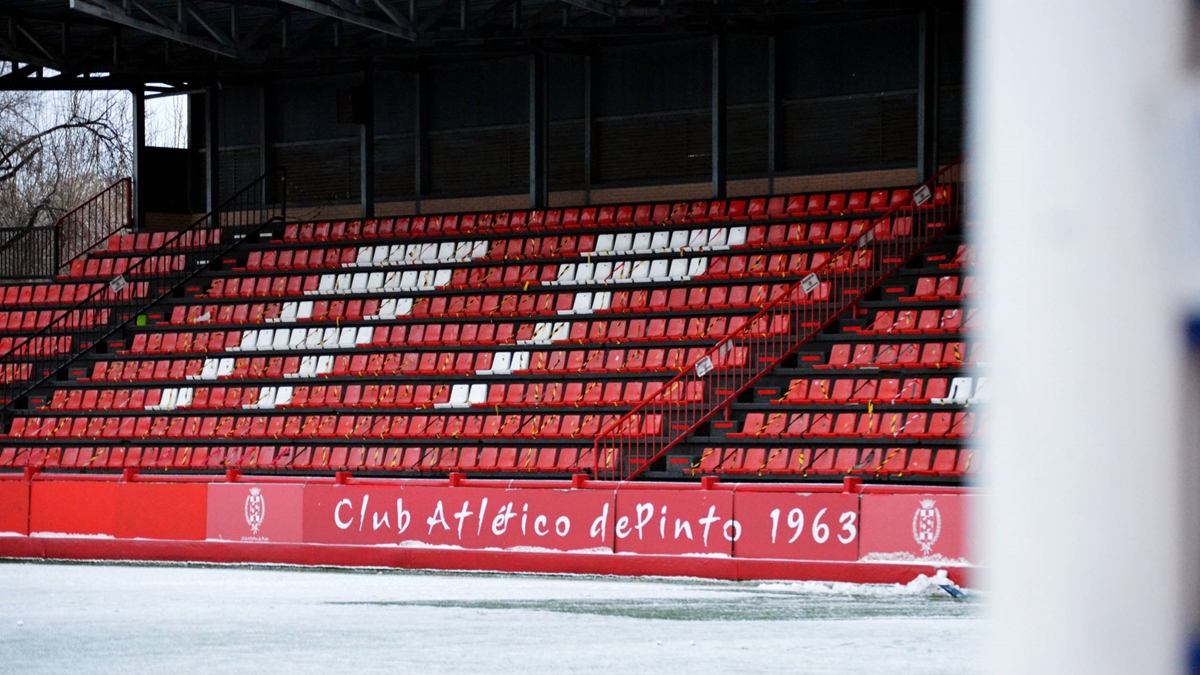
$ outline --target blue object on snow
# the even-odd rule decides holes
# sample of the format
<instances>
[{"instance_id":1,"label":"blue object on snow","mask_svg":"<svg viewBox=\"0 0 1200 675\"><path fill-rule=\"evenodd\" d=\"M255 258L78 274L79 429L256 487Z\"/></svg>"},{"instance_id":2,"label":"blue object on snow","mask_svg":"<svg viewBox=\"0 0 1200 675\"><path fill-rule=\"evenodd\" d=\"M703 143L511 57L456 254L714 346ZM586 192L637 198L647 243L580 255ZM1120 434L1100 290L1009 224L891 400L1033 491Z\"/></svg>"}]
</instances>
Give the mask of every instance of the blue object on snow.
<instances>
[{"instance_id":1,"label":"blue object on snow","mask_svg":"<svg viewBox=\"0 0 1200 675\"><path fill-rule=\"evenodd\" d=\"M939 584L939 587L948 593L951 597L958 598L966 598L970 596L967 593L953 584Z\"/></svg>"}]
</instances>

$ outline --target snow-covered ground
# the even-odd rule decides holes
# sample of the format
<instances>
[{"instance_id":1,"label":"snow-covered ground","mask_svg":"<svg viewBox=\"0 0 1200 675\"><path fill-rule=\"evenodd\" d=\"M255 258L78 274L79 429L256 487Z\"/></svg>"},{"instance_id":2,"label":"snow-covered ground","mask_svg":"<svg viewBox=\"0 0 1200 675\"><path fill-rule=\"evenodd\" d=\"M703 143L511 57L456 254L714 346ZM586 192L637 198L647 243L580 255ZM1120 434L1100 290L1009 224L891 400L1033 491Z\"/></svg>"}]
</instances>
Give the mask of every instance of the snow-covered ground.
<instances>
[{"instance_id":1,"label":"snow-covered ground","mask_svg":"<svg viewBox=\"0 0 1200 675\"><path fill-rule=\"evenodd\" d=\"M709 673L886 673L890 675L980 672L975 653L981 630L978 600L953 600L924 581L897 587L809 583L740 583L564 577L261 568L0 563L0 672L5 673L388 673L594 673L608 675L639 673L703 675Z\"/></svg>"}]
</instances>

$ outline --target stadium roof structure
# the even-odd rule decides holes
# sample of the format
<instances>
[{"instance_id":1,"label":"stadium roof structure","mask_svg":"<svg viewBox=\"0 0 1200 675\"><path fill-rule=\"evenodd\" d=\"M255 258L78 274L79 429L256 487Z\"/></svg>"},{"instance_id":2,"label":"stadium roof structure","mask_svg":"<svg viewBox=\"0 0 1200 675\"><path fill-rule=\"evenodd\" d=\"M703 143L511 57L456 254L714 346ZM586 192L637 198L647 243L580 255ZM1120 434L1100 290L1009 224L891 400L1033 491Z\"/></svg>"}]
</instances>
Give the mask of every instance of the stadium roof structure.
<instances>
[{"instance_id":1,"label":"stadium roof structure","mask_svg":"<svg viewBox=\"0 0 1200 675\"><path fill-rule=\"evenodd\" d=\"M366 67L409 68L424 64L530 53L531 49L585 51L594 40L610 43L653 41L721 32L768 33L790 25L871 15L911 13L945 4L939 0L888 2L876 0L779 0L764 2L705 0L0 0L0 58L14 62L14 71L0 80L0 89L74 89L123 88L156 81L173 86L200 81L251 81L303 74L361 72Z\"/></svg>"}]
</instances>

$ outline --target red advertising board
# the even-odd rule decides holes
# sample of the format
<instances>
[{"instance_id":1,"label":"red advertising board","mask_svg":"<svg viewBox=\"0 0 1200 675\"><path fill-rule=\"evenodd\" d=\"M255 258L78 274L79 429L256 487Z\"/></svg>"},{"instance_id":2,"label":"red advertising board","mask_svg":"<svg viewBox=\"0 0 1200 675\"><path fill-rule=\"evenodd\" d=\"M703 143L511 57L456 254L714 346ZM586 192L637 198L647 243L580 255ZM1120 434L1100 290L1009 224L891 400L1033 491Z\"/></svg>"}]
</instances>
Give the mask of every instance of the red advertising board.
<instances>
[{"instance_id":1,"label":"red advertising board","mask_svg":"<svg viewBox=\"0 0 1200 675\"><path fill-rule=\"evenodd\" d=\"M972 497L961 495L929 494L864 494L861 499L861 521L860 560L919 560L979 562L971 557L967 535L967 520Z\"/></svg>"},{"instance_id":2,"label":"red advertising board","mask_svg":"<svg viewBox=\"0 0 1200 675\"><path fill-rule=\"evenodd\" d=\"M764 558L798 560L849 561L858 559L859 530L858 495L842 493L797 493L736 491L734 495L734 515L741 528L741 535L734 544L734 555L739 558Z\"/></svg>"},{"instance_id":3,"label":"red advertising board","mask_svg":"<svg viewBox=\"0 0 1200 675\"><path fill-rule=\"evenodd\" d=\"M565 551L612 549L612 490L515 489L472 487L308 485L304 493L304 541L310 543L365 545L393 544L455 546L470 549L524 547Z\"/></svg>"},{"instance_id":4,"label":"red advertising board","mask_svg":"<svg viewBox=\"0 0 1200 675\"><path fill-rule=\"evenodd\" d=\"M116 536L116 498L118 482L86 481L35 481L31 484L30 505L30 533Z\"/></svg>"},{"instance_id":5,"label":"red advertising board","mask_svg":"<svg viewBox=\"0 0 1200 675\"><path fill-rule=\"evenodd\" d=\"M740 536L741 526L734 518L733 493L728 491L700 490L657 490L625 489L617 491L614 524L616 552L667 555L690 554L716 554L732 556L734 540Z\"/></svg>"},{"instance_id":6,"label":"red advertising board","mask_svg":"<svg viewBox=\"0 0 1200 675\"><path fill-rule=\"evenodd\" d=\"M155 483L118 483L116 494L116 537L126 539L137 538L167 540L204 540L205 534L207 485L198 484Z\"/></svg>"},{"instance_id":7,"label":"red advertising board","mask_svg":"<svg viewBox=\"0 0 1200 675\"><path fill-rule=\"evenodd\" d=\"M29 528L29 483L22 480L15 480L11 481L0 481L0 532L9 533L28 534Z\"/></svg>"},{"instance_id":8,"label":"red advertising board","mask_svg":"<svg viewBox=\"0 0 1200 675\"><path fill-rule=\"evenodd\" d=\"M206 538L212 540L251 542L300 543L304 541L302 523L305 488L303 484L260 484L240 483L213 483L208 485L207 522Z\"/></svg>"}]
</instances>

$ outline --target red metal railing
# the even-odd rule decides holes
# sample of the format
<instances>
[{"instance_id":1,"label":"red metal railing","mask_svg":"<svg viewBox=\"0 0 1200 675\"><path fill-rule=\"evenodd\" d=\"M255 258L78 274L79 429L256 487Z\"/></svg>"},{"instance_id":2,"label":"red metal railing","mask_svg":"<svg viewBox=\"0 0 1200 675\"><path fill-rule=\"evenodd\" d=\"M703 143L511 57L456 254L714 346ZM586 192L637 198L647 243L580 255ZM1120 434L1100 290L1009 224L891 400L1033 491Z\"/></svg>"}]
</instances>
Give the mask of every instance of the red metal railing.
<instances>
[{"instance_id":1,"label":"red metal railing","mask_svg":"<svg viewBox=\"0 0 1200 675\"><path fill-rule=\"evenodd\" d=\"M870 221L859 221L851 239L808 275L787 288L777 288L760 311L748 320L734 319L728 335L687 366L656 393L601 430L594 441L595 477L627 480L637 476L728 405L784 359L795 352L959 221L965 206L962 184L963 170L960 158L913 191L911 198Z\"/></svg>"}]
</instances>

